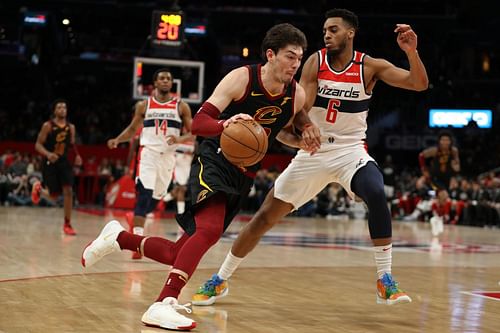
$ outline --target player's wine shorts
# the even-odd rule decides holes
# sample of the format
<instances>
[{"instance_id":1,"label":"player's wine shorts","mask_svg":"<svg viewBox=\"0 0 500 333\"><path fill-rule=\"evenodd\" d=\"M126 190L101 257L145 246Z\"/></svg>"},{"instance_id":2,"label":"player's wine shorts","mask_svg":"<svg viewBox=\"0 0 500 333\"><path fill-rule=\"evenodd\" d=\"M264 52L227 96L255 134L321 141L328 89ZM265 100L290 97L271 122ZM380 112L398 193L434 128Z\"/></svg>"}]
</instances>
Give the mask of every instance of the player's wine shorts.
<instances>
[{"instance_id":1,"label":"player's wine shorts","mask_svg":"<svg viewBox=\"0 0 500 333\"><path fill-rule=\"evenodd\" d=\"M73 173L72 166L68 159L64 156L59 158L56 162L52 163L45 159L42 165L42 171L43 183L48 189L51 195L60 194L62 193L63 186L73 186L74 178Z\"/></svg>"}]
</instances>

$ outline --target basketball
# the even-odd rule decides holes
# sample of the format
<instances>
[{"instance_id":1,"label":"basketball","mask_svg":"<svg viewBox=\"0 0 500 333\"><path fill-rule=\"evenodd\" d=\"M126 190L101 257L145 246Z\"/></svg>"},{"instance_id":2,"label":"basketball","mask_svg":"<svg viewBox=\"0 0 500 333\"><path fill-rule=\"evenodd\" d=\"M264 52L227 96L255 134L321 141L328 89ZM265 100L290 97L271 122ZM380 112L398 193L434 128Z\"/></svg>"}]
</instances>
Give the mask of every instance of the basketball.
<instances>
[{"instance_id":1,"label":"basketball","mask_svg":"<svg viewBox=\"0 0 500 333\"><path fill-rule=\"evenodd\" d=\"M254 120L237 120L237 121L228 125L221 134L220 145L224 157L233 164L240 167L247 167L255 164L262 160L267 151L268 145L268 140L267 135L263 127Z\"/></svg>"}]
</instances>

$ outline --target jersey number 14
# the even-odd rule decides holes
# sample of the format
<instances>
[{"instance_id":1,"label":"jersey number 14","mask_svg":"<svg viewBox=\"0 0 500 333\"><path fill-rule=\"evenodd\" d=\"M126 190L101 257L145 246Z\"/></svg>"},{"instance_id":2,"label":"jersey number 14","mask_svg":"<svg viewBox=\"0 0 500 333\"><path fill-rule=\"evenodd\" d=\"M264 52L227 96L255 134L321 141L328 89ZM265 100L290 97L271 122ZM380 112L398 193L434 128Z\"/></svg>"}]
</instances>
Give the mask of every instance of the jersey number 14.
<instances>
[{"instance_id":1,"label":"jersey number 14","mask_svg":"<svg viewBox=\"0 0 500 333\"><path fill-rule=\"evenodd\" d=\"M163 134L161 135L166 136L167 131L168 127L168 122L167 120L163 120L155 119L155 131L156 135Z\"/></svg>"}]
</instances>

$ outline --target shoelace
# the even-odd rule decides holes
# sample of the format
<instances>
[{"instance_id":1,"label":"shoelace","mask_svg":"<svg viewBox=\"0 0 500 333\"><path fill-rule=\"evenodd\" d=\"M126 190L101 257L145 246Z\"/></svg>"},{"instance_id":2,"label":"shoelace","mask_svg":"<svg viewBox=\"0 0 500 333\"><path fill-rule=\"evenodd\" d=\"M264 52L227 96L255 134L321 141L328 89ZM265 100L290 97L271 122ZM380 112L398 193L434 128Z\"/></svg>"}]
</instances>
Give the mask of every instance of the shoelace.
<instances>
[{"instance_id":1,"label":"shoelace","mask_svg":"<svg viewBox=\"0 0 500 333\"><path fill-rule=\"evenodd\" d=\"M383 282L387 290L389 290L391 294L394 293L399 292L400 290L398 286L398 283L392 279L392 277L388 275L384 276Z\"/></svg>"},{"instance_id":2,"label":"shoelace","mask_svg":"<svg viewBox=\"0 0 500 333\"><path fill-rule=\"evenodd\" d=\"M201 291L205 293L206 292L214 292L217 285L219 285L221 282L219 278L217 277L212 277L211 279L206 282L203 286Z\"/></svg>"},{"instance_id":3,"label":"shoelace","mask_svg":"<svg viewBox=\"0 0 500 333\"><path fill-rule=\"evenodd\" d=\"M191 304L192 303L187 303L182 305L175 302L172 302L170 305L176 310L183 310L190 314L192 313Z\"/></svg>"},{"instance_id":4,"label":"shoelace","mask_svg":"<svg viewBox=\"0 0 500 333\"><path fill-rule=\"evenodd\" d=\"M101 247L101 248L96 249L91 253L97 258L99 258L104 256L113 251L114 250L105 247Z\"/></svg>"},{"instance_id":5,"label":"shoelace","mask_svg":"<svg viewBox=\"0 0 500 333\"><path fill-rule=\"evenodd\" d=\"M101 249L94 250L92 253L95 258L100 258L106 255L107 254L104 249L100 248Z\"/></svg>"}]
</instances>

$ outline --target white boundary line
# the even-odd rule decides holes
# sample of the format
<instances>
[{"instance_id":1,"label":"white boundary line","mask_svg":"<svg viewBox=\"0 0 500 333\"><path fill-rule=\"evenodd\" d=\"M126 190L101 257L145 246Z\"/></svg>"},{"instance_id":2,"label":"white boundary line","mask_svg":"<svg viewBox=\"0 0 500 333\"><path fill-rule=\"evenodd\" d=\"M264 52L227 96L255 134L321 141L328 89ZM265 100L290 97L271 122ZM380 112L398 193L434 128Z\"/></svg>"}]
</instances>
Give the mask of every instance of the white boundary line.
<instances>
[{"instance_id":1,"label":"white boundary line","mask_svg":"<svg viewBox=\"0 0 500 333\"><path fill-rule=\"evenodd\" d=\"M472 296L475 296L489 299L497 301L500 301L500 298L496 298L484 295L478 294L476 293L500 293L500 291L477 291L473 292L461 291L460 293Z\"/></svg>"}]
</instances>

